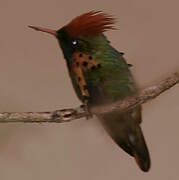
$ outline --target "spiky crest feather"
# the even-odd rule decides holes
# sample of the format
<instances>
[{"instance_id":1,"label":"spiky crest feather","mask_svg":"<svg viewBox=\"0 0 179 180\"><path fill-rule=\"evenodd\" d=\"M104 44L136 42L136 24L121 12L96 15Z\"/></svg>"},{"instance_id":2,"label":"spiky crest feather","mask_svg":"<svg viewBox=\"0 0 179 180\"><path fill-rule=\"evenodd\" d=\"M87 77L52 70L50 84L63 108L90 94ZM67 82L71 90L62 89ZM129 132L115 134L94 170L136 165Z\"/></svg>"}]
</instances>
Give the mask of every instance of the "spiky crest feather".
<instances>
[{"instance_id":1,"label":"spiky crest feather","mask_svg":"<svg viewBox=\"0 0 179 180\"><path fill-rule=\"evenodd\" d=\"M110 29L117 29L112 25L115 23L115 19L111 16L101 11L90 11L90 12L80 15L73 19L70 23L65 26L66 31L68 32L69 36L73 37L84 36L94 36L100 33L102 33Z\"/></svg>"}]
</instances>

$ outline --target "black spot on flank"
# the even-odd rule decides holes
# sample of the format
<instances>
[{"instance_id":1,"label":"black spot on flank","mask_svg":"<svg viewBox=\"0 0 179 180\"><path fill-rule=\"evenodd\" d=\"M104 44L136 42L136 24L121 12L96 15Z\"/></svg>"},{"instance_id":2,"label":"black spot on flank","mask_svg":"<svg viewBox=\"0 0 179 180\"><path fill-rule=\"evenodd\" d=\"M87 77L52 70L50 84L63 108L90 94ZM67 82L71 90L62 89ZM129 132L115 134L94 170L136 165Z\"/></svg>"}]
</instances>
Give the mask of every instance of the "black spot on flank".
<instances>
[{"instance_id":1,"label":"black spot on flank","mask_svg":"<svg viewBox=\"0 0 179 180\"><path fill-rule=\"evenodd\" d=\"M121 55L124 55L124 52L120 52Z\"/></svg>"},{"instance_id":2,"label":"black spot on flank","mask_svg":"<svg viewBox=\"0 0 179 180\"><path fill-rule=\"evenodd\" d=\"M101 68L101 64L98 64L97 67L100 68Z\"/></svg>"},{"instance_id":3,"label":"black spot on flank","mask_svg":"<svg viewBox=\"0 0 179 180\"><path fill-rule=\"evenodd\" d=\"M83 57L83 54L81 53L80 52L79 57Z\"/></svg>"},{"instance_id":4,"label":"black spot on flank","mask_svg":"<svg viewBox=\"0 0 179 180\"><path fill-rule=\"evenodd\" d=\"M88 100L89 98L89 96L83 96L84 100Z\"/></svg>"},{"instance_id":5,"label":"black spot on flank","mask_svg":"<svg viewBox=\"0 0 179 180\"><path fill-rule=\"evenodd\" d=\"M76 66L79 67L79 62L76 62Z\"/></svg>"},{"instance_id":6,"label":"black spot on flank","mask_svg":"<svg viewBox=\"0 0 179 180\"><path fill-rule=\"evenodd\" d=\"M93 65L91 68L91 70L95 70L96 68L97 67Z\"/></svg>"},{"instance_id":7,"label":"black spot on flank","mask_svg":"<svg viewBox=\"0 0 179 180\"><path fill-rule=\"evenodd\" d=\"M81 64L85 67L88 66L88 62L86 61L85 61Z\"/></svg>"},{"instance_id":8,"label":"black spot on flank","mask_svg":"<svg viewBox=\"0 0 179 180\"><path fill-rule=\"evenodd\" d=\"M83 87L84 90L87 90L88 88L87 84L86 86L85 84Z\"/></svg>"},{"instance_id":9,"label":"black spot on flank","mask_svg":"<svg viewBox=\"0 0 179 180\"><path fill-rule=\"evenodd\" d=\"M89 56L89 59L92 60L93 59L92 56Z\"/></svg>"},{"instance_id":10,"label":"black spot on flank","mask_svg":"<svg viewBox=\"0 0 179 180\"><path fill-rule=\"evenodd\" d=\"M78 81L81 81L81 77L78 77Z\"/></svg>"}]
</instances>

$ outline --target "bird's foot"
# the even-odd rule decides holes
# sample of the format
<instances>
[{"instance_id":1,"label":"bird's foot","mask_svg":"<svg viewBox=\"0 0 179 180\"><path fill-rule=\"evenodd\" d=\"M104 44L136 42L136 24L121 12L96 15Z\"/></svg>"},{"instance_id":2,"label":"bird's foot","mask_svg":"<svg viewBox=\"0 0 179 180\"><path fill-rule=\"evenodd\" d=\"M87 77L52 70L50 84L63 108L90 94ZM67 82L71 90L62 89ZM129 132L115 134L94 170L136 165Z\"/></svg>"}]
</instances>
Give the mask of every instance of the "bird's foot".
<instances>
[{"instance_id":1,"label":"bird's foot","mask_svg":"<svg viewBox=\"0 0 179 180\"><path fill-rule=\"evenodd\" d=\"M93 115L92 114L89 109L87 102L86 100L84 103L84 104L81 105L81 108L83 108L85 112L86 116L87 121L88 120L91 119Z\"/></svg>"}]
</instances>

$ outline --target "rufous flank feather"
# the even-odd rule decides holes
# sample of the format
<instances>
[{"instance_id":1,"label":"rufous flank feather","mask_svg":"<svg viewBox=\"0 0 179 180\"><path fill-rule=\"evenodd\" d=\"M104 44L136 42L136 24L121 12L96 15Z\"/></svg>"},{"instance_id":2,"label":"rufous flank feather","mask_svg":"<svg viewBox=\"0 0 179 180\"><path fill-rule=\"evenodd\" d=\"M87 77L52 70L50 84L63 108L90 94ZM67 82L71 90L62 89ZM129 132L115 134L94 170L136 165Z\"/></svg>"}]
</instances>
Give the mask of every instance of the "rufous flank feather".
<instances>
[{"instance_id":1,"label":"rufous flank feather","mask_svg":"<svg viewBox=\"0 0 179 180\"><path fill-rule=\"evenodd\" d=\"M69 36L73 37L84 36L94 36L100 33L102 33L110 29L117 29L112 25L115 23L115 19L111 16L101 11L90 11L90 12L80 15L73 19L70 23L65 26L66 31L68 32Z\"/></svg>"}]
</instances>

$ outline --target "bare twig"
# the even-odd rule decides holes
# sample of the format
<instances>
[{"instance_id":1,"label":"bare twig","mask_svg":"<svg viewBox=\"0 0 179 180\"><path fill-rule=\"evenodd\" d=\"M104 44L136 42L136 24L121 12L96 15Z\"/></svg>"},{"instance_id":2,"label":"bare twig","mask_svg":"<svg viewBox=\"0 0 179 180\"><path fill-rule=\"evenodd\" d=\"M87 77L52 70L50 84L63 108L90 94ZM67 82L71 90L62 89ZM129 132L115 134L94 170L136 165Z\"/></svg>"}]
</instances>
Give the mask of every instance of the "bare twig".
<instances>
[{"instance_id":1,"label":"bare twig","mask_svg":"<svg viewBox=\"0 0 179 180\"><path fill-rule=\"evenodd\" d=\"M8 112L0 113L0 123L20 122L29 123L40 123L45 122L52 123L59 123L68 122L84 117L86 117L86 112L85 112L83 107L81 105L80 107L73 109L67 109L59 110L48 112L18 112L20 113L14 112ZM128 98L122 101L119 101L115 103L108 105L99 106L93 107L90 111L94 114L100 114L109 112L114 111L124 112L148 101L158 96L165 91L172 87L178 83L179 83L179 73L174 73L167 78L160 82L143 90L136 96Z\"/></svg>"}]
</instances>

